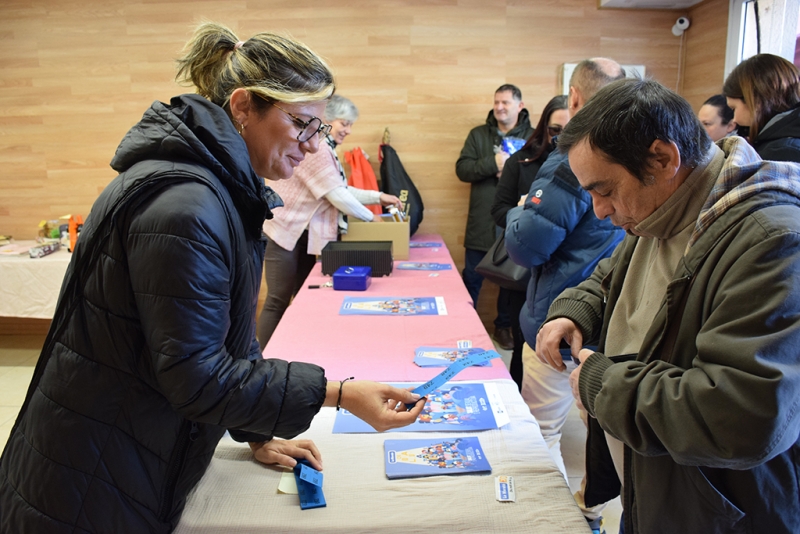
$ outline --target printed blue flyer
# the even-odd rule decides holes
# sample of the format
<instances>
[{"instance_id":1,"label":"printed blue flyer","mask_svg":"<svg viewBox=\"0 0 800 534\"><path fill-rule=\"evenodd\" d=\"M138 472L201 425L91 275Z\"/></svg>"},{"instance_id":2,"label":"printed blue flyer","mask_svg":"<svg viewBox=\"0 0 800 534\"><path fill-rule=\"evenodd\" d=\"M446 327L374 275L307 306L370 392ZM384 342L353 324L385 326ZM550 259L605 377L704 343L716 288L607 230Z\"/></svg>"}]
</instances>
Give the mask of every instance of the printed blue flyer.
<instances>
[{"instance_id":1,"label":"printed blue flyer","mask_svg":"<svg viewBox=\"0 0 800 534\"><path fill-rule=\"evenodd\" d=\"M499 428L509 423L510 419L505 409L495 383L450 382L426 396L426 404L417 420L409 426L389 430L388 432L425 432L452 431L467 432ZM333 433L372 433L377 432L371 426L343 408L336 413L333 429ZM407 388L410 384L393 384L397 387Z\"/></svg>"},{"instance_id":2,"label":"printed blue flyer","mask_svg":"<svg viewBox=\"0 0 800 534\"><path fill-rule=\"evenodd\" d=\"M484 352L483 348L473 348L465 349L423 346L415 349L414 363L421 367L445 367L458 360L462 360L471 354ZM492 361L483 361L473 366L490 366Z\"/></svg>"},{"instance_id":3,"label":"printed blue flyer","mask_svg":"<svg viewBox=\"0 0 800 534\"><path fill-rule=\"evenodd\" d=\"M443 243L433 242L415 242L413 241L409 243L409 248L432 248L441 247Z\"/></svg>"},{"instance_id":4,"label":"printed blue flyer","mask_svg":"<svg viewBox=\"0 0 800 534\"><path fill-rule=\"evenodd\" d=\"M339 311L339 315L390 315L401 316L414 315L447 315L447 310L443 297L358 297L346 296Z\"/></svg>"},{"instance_id":5,"label":"printed blue flyer","mask_svg":"<svg viewBox=\"0 0 800 534\"><path fill-rule=\"evenodd\" d=\"M455 475L473 473L491 473L491 467L477 437L459 437L453 438L416 439L386 440L384 446L386 475L390 479L420 477L442 475Z\"/></svg>"},{"instance_id":6,"label":"printed blue flyer","mask_svg":"<svg viewBox=\"0 0 800 534\"><path fill-rule=\"evenodd\" d=\"M399 262L396 266L397 269L402 270L424 270L429 271L450 270L452 269L452 265L448 263L422 262Z\"/></svg>"}]
</instances>

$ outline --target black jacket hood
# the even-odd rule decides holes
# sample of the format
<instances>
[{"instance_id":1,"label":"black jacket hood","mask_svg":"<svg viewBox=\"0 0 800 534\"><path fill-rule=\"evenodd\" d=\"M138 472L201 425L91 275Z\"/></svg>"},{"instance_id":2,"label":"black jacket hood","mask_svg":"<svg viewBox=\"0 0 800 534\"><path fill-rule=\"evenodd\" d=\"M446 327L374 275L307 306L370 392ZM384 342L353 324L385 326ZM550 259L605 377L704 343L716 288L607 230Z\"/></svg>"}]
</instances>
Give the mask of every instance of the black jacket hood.
<instances>
[{"instance_id":1,"label":"black jacket hood","mask_svg":"<svg viewBox=\"0 0 800 534\"><path fill-rule=\"evenodd\" d=\"M527 140L527 137L523 137L525 131L531 127L528 109L524 108L520 111L516 125L505 135L508 136L523 138ZM496 129L498 126L497 120L494 116L493 109L489 111L486 120L486 124Z\"/></svg>"},{"instance_id":2,"label":"black jacket hood","mask_svg":"<svg viewBox=\"0 0 800 534\"><path fill-rule=\"evenodd\" d=\"M169 105L156 101L144 114L140 122L130 129L121 141L111 162L111 168L122 173L141 161L154 160L193 163L207 168L216 175L229 191L247 229L260 234L263 220L272 218L271 208L282 206L282 202L276 193L266 186L263 179L256 174L250 163L247 147L223 109L197 94L186 94L172 98Z\"/></svg>"},{"instance_id":3,"label":"black jacket hood","mask_svg":"<svg viewBox=\"0 0 800 534\"><path fill-rule=\"evenodd\" d=\"M776 121L760 131L755 142L756 144L782 138L800 138L800 104L784 113Z\"/></svg>"}]
</instances>

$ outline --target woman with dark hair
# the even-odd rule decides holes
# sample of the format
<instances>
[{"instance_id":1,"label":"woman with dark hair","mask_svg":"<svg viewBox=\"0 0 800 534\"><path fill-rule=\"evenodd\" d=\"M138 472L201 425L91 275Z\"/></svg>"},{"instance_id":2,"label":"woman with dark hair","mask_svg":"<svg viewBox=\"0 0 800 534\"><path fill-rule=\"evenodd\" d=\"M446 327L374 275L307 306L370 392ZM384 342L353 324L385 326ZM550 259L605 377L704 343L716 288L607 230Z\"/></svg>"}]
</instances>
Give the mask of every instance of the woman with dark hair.
<instances>
[{"instance_id":1,"label":"woman with dark hair","mask_svg":"<svg viewBox=\"0 0 800 534\"><path fill-rule=\"evenodd\" d=\"M559 134L569 121L567 95L552 97L543 110L540 119L533 133L524 145L507 160L496 188L495 196L491 211L496 224L502 228L506 228L506 214L512 208L517 206L528 193L531 185L540 167L554 148L553 138ZM523 371L522 364L522 348L524 341L519 323L519 314L525 302L525 292L509 290L510 296L510 308L512 333L514 342L510 368L511 377L521 388Z\"/></svg>"},{"instance_id":2,"label":"woman with dark hair","mask_svg":"<svg viewBox=\"0 0 800 534\"><path fill-rule=\"evenodd\" d=\"M737 123L733 121L734 113L732 109L728 106L725 96L721 94L717 94L707 99L698 112L698 118L703 127L714 142L727 136L736 134L737 127Z\"/></svg>"},{"instance_id":3,"label":"woman with dark hair","mask_svg":"<svg viewBox=\"0 0 800 534\"><path fill-rule=\"evenodd\" d=\"M723 93L726 97L728 105L733 109L735 122L741 127L749 127L748 140L762 159L768 160L800 162L800 77L800 72L792 63L778 56L770 54L758 54L742 62L730 73L723 87Z\"/></svg>"}]
</instances>

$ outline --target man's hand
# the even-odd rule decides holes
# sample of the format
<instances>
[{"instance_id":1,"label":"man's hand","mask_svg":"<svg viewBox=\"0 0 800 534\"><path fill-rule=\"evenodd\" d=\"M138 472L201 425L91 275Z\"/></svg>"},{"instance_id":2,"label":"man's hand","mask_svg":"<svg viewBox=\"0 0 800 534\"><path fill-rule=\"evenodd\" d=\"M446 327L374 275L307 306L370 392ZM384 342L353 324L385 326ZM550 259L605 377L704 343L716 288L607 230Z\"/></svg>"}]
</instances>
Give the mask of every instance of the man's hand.
<instances>
[{"instance_id":1,"label":"man's hand","mask_svg":"<svg viewBox=\"0 0 800 534\"><path fill-rule=\"evenodd\" d=\"M535 352L540 361L560 371L567 370L559 350L562 338L570 345L572 355L577 358L583 345L582 334L580 330L572 320L564 317L560 317L544 324L537 334Z\"/></svg>"},{"instance_id":2,"label":"man's hand","mask_svg":"<svg viewBox=\"0 0 800 534\"><path fill-rule=\"evenodd\" d=\"M595 352L588 349L583 349L579 351L578 358L580 362L577 368L570 373L569 380L573 396L576 401L576 406L581 410L586 411L582 403L580 396L579 384L581 369L582 371L582 365L585 360Z\"/></svg>"},{"instance_id":3,"label":"man's hand","mask_svg":"<svg viewBox=\"0 0 800 534\"><path fill-rule=\"evenodd\" d=\"M498 171L497 174L498 178L501 174L505 163L508 158L509 158L509 154L503 151L501 151L495 154L495 160Z\"/></svg>"},{"instance_id":4,"label":"man's hand","mask_svg":"<svg viewBox=\"0 0 800 534\"><path fill-rule=\"evenodd\" d=\"M272 439L274 440L263 442L250 442L249 444L254 454L256 460L264 464L270 465L277 464L286 467L293 468L297 463L296 458L303 458L309 461L312 467L318 471L322 471L322 460L320 452L311 440L288 440Z\"/></svg>"}]
</instances>

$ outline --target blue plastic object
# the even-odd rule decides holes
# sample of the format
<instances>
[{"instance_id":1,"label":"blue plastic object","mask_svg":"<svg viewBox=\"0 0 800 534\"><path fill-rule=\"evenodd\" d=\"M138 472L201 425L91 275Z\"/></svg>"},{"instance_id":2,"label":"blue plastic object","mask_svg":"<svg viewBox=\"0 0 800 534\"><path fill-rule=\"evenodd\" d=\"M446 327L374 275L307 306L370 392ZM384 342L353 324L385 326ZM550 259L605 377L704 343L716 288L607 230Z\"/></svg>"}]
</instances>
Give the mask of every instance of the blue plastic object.
<instances>
[{"instance_id":1,"label":"blue plastic object","mask_svg":"<svg viewBox=\"0 0 800 534\"><path fill-rule=\"evenodd\" d=\"M333 290L365 291L369 286L371 282L371 267L366 266L340 266L333 274Z\"/></svg>"}]
</instances>

